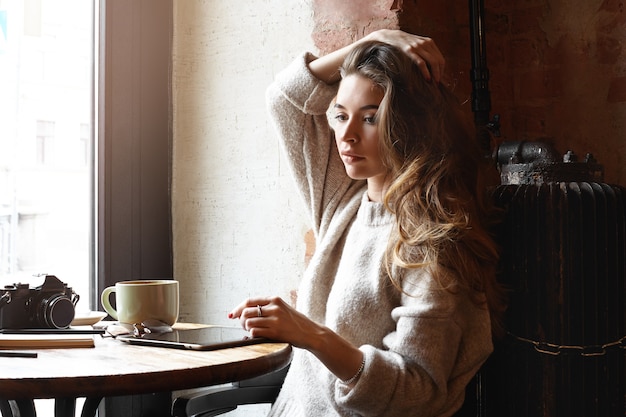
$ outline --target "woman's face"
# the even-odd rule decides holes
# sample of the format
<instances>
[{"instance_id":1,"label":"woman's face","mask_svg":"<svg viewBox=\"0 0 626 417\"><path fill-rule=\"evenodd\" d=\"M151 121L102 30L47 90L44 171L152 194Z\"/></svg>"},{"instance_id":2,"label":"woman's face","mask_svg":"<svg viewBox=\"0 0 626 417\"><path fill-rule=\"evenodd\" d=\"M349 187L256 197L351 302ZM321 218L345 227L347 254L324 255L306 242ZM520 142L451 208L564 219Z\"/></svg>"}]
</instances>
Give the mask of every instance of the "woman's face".
<instances>
[{"instance_id":1,"label":"woman's face","mask_svg":"<svg viewBox=\"0 0 626 417\"><path fill-rule=\"evenodd\" d=\"M368 187L380 181L380 186L383 186L387 170L383 164L380 156L379 137L376 115L384 94L381 89L373 84L372 80L360 75L349 75L342 80L338 91L334 108L336 144L348 176L354 179L368 179Z\"/></svg>"}]
</instances>

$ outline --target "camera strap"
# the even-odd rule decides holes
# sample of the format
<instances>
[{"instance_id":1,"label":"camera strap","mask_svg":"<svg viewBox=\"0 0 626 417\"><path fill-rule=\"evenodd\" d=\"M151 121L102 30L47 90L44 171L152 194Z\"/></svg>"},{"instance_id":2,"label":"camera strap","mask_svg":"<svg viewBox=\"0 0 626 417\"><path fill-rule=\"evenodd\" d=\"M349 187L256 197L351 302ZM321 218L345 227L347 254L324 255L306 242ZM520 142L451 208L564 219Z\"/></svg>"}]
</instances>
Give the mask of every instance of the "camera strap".
<instances>
[{"instance_id":1,"label":"camera strap","mask_svg":"<svg viewBox=\"0 0 626 417\"><path fill-rule=\"evenodd\" d=\"M5 293L0 296L0 308L3 307L11 302L12 299L11 294L9 291L6 291Z\"/></svg>"}]
</instances>

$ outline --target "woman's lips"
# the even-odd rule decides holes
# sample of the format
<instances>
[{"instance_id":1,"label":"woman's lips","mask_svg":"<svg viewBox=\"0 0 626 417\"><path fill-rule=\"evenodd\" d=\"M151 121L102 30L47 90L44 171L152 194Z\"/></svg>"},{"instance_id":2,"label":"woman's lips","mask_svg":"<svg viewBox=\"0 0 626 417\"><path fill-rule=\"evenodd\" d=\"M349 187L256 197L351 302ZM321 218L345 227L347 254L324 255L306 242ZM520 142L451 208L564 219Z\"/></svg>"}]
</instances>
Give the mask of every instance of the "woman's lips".
<instances>
[{"instance_id":1,"label":"woman's lips","mask_svg":"<svg viewBox=\"0 0 626 417\"><path fill-rule=\"evenodd\" d=\"M348 152L342 152L341 154L342 160L346 163L355 163L364 159L366 159L358 155Z\"/></svg>"}]
</instances>

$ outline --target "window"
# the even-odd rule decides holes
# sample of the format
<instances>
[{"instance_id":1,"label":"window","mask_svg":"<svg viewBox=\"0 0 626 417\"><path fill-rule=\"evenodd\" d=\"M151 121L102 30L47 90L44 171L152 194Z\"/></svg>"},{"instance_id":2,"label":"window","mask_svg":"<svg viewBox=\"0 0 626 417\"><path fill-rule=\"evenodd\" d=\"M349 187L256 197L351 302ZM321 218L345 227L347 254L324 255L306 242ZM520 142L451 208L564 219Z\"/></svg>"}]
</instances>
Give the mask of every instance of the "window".
<instances>
[{"instance_id":1,"label":"window","mask_svg":"<svg viewBox=\"0 0 626 417\"><path fill-rule=\"evenodd\" d=\"M55 122L49 121L37 121L37 128L35 149L36 151L36 163L39 165L44 165L50 162L52 152L54 145L54 134Z\"/></svg>"},{"instance_id":2,"label":"window","mask_svg":"<svg viewBox=\"0 0 626 417\"><path fill-rule=\"evenodd\" d=\"M19 281L36 283L31 273L53 273L72 286L81 297L80 308L100 309L99 292L120 279L172 278L169 202L170 148L170 70L173 0L0 0L0 282L4 284ZM38 415L45 417L53 414L38 407ZM135 401L125 397L117 401ZM122 404L119 409L131 409Z\"/></svg>"},{"instance_id":3,"label":"window","mask_svg":"<svg viewBox=\"0 0 626 417\"><path fill-rule=\"evenodd\" d=\"M54 274L73 288L85 301L79 302L78 308L89 309L91 235L92 189L93 167L91 163L93 98L94 17L93 2L81 0L0 0L0 119L0 279L4 285L19 282L39 285L43 279L32 275L44 273Z\"/></svg>"}]
</instances>

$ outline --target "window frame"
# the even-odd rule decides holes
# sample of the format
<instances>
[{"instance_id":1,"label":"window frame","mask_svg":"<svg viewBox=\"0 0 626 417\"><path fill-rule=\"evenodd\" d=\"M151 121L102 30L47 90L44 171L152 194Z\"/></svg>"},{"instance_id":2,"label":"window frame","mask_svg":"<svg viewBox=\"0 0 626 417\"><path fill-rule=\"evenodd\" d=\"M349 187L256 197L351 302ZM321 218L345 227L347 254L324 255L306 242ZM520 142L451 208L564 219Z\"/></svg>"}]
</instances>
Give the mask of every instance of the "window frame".
<instances>
[{"instance_id":1,"label":"window frame","mask_svg":"<svg viewBox=\"0 0 626 417\"><path fill-rule=\"evenodd\" d=\"M98 55L98 64L94 74L94 127L96 156L94 160L92 231L94 246L92 253L91 268L92 284L90 294L90 308L97 311L100 306L100 293L104 288L122 280L156 278L173 278L170 193L172 136L171 115L171 60L173 25L173 0L99 0L96 21L98 37L95 50Z\"/></svg>"}]
</instances>

